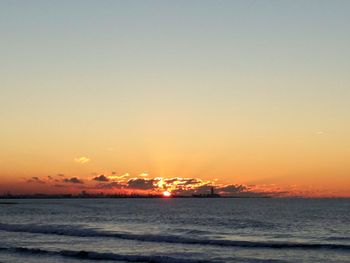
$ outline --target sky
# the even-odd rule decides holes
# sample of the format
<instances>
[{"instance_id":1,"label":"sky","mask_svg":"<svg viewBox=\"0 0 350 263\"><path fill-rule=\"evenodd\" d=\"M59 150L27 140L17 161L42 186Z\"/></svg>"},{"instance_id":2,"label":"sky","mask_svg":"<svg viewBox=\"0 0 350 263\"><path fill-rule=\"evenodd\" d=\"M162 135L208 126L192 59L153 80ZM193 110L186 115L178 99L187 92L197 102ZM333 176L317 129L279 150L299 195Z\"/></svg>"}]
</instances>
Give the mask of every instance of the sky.
<instances>
[{"instance_id":1,"label":"sky","mask_svg":"<svg viewBox=\"0 0 350 263\"><path fill-rule=\"evenodd\" d=\"M2 0L0 7L0 193L49 193L89 191L168 191L192 193L213 185L226 194L270 194L278 196L350 197L350 30L349 1L187 1L34 1Z\"/></svg>"}]
</instances>

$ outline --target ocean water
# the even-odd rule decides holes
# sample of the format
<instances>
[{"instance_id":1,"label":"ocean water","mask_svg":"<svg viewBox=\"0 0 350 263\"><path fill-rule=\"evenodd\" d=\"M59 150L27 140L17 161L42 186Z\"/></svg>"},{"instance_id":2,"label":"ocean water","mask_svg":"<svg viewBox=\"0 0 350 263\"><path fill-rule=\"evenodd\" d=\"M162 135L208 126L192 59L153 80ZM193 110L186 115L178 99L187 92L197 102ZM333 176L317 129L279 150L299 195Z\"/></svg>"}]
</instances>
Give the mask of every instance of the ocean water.
<instances>
[{"instance_id":1,"label":"ocean water","mask_svg":"<svg viewBox=\"0 0 350 263\"><path fill-rule=\"evenodd\" d=\"M350 199L287 199L190 198L186 199L92 199L0 200L0 262L4 263L105 262L273 262L350 262Z\"/></svg>"}]
</instances>

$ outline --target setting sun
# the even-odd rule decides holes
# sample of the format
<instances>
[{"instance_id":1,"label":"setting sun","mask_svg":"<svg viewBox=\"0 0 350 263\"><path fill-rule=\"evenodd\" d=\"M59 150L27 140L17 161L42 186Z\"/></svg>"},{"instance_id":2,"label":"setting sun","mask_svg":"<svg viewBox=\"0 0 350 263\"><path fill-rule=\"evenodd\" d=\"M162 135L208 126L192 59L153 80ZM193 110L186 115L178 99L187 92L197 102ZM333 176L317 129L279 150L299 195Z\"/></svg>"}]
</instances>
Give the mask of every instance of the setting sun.
<instances>
[{"instance_id":1,"label":"setting sun","mask_svg":"<svg viewBox=\"0 0 350 263\"><path fill-rule=\"evenodd\" d=\"M164 191L163 194L164 197L170 197L171 195L172 194L168 191Z\"/></svg>"}]
</instances>

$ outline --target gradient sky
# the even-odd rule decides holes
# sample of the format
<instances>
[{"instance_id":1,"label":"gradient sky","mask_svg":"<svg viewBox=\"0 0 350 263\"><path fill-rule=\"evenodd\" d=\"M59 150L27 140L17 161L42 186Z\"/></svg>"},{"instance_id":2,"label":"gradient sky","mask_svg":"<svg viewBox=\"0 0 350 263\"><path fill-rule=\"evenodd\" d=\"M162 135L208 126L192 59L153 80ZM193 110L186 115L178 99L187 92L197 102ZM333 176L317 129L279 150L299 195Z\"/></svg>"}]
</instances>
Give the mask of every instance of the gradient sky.
<instances>
[{"instance_id":1,"label":"gradient sky","mask_svg":"<svg viewBox=\"0 0 350 263\"><path fill-rule=\"evenodd\" d=\"M2 0L0 6L0 191L24 192L33 191L47 192L54 191L46 184L28 182L32 177L42 178L59 174L86 180L97 174L122 175L128 173L133 179L146 172L150 178L163 177L199 178L226 184L242 184L264 189L279 189L296 195L319 196L350 196L350 1L106 1L28 1Z\"/></svg>"}]
</instances>

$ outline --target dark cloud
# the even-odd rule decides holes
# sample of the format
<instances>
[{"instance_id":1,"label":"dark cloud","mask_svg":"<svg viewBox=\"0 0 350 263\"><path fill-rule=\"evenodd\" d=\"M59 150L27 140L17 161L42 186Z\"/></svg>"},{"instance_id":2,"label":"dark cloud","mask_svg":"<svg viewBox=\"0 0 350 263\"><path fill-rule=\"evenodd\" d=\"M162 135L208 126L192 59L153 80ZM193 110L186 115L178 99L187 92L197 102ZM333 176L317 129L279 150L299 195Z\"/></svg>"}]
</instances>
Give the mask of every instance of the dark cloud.
<instances>
[{"instance_id":1,"label":"dark cloud","mask_svg":"<svg viewBox=\"0 0 350 263\"><path fill-rule=\"evenodd\" d=\"M129 180L126 184L125 188L139 190L171 190L175 194L184 194L188 195L195 194L199 194L204 193L202 194L210 193L211 186L208 186L209 182L203 181L201 179L193 178L180 178L174 177L176 178L168 178L170 179L162 178L134 178Z\"/></svg>"},{"instance_id":2,"label":"dark cloud","mask_svg":"<svg viewBox=\"0 0 350 263\"><path fill-rule=\"evenodd\" d=\"M179 178L172 178L168 179L164 179L165 182L169 184L171 184L177 181L179 181Z\"/></svg>"},{"instance_id":3,"label":"dark cloud","mask_svg":"<svg viewBox=\"0 0 350 263\"><path fill-rule=\"evenodd\" d=\"M127 183L127 188L143 190L151 190L157 188L157 187L158 186L153 184L158 180L154 179L130 179Z\"/></svg>"},{"instance_id":4,"label":"dark cloud","mask_svg":"<svg viewBox=\"0 0 350 263\"><path fill-rule=\"evenodd\" d=\"M195 178L189 178L185 180L183 180L183 184L186 185L197 185L202 183L202 180Z\"/></svg>"},{"instance_id":5,"label":"dark cloud","mask_svg":"<svg viewBox=\"0 0 350 263\"><path fill-rule=\"evenodd\" d=\"M224 194L228 195L233 194L240 193L248 189L246 188L248 187L241 185L225 185L227 186L217 188L217 190L220 194Z\"/></svg>"},{"instance_id":6,"label":"dark cloud","mask_svg":"<svg viewBox=\"0 0 350 263\"><path fill-rule=\"evenodd\" d=\"M101 176L94 177L93 180L96 181L103 182L107 182L110 180L104 175L99 175Z\"/></svg>"},{"instance_id":7,"label":"dark cloud","mask_svg":"<svg viewBox=\"0 0 350 263\"><path fill-rule=\"evenodd\" d=\"M188 187L188 183L187 185L178 185L177 189L173 190L173 194L178 195L185 195L187 196L195 194L197 195L200 194L210 194L212 186L208 184L199 185Z\"/></svg>"},{"instance_id":8,"label":"dark cloud","mask_svg":"<svg viewBox=\"0 0 350 263\"><path fill-rule=\"evenodd\" d=\"M47 183L56 183L53 187L68 187L64 183L74 184L74 188L84 189L107 190L119 190L128 192L137 191L149 191L155 193L160 193L166 190L171 191L173 195L182 195L186 196L197 195L206 195L211 193L212 187L214 187L214 192L222 196L245 197L266 197L287 195L288 193L284 192L280 189L258 186L234 184L226 185L218 184L212 181L208 181L197 178L182 178L178 177L170 178L162 178L158 177L152 178L133 178L128 180L124 178L126 176L112 176L108 177L103 174L97 175L97 174L91 179L84 183L82 179L76 177L55 179L54 177L45 177ZM27 182L38 183L46 183L38 177L33 177Z\"/></svg>"},{"instance_id":9,"label":"dark cloud","mask_svg":"<svg viewBox=\"0 0 350 263\"><path fill-rule=\"evenodd\" d=\"M273 195L267 192L261 192L247 191L244 191L240 192L227 194L223 194L223 195L237 197L248 198L252 198L257 197L255 198L269 197L273 196Z\"/></svg>"},{"instance_id":10,"label":"dark cloud","mask_svg":"<svg viewBox=\"0 0 350 263\"><path fill-rule=\"evenodd\" d=\"M67 179L69 178L67 178L63 180L63 182L68 183L79 184L83 184L84 182L80 179L76 178L78 177L73 177L71 178Z\"/></svg>"},{"instance_id":11,"label":"dark cloud","mask_svg":"<svg viewBox=\"0 0 350 263\"><path fill-rule=\"evenodd\" d=\"M112 182L108 183L101 183L96 186L97 189L121 189L125 187L125 185L119 182Z\"/></svg>"},{"instance_id":12,"label":"dark cloud","mask_svg":"<svg viewBox=\"0 0 350 263\"><path fill-rule=\"evenodd\" d=\"M186 185L189 184L196 184L200 182L200 181L194 178L180 178L174 177L176 178L164 179L164 182L167 184L172 184L176 182L178 184Z\"/></svg>"},{"instance_id":13,"label":"dark cloud","mask_svg":"<svg viewBox=\"0 0 350 263\"><path fill-rule=\"evenodd\" d=\"M174 177L176 178L164 179L164 182L167 184L172 184L176 183L177 185L181 185L188 186L195 185L200 186L198 185L203 185L204 183L201 179L193 178L180 178Z\"/></svg>"},{"instance_id":14,"label":"dark cloud","mask_svg":"<svg viewBox=\"0 0 350 263\"><path fill-rule=\"evenodd\" d=\"M30 179L26 181L29 183L34 183L45 184L46 182L42 180L38 177L33 177Z\"/></svg>"},{"instance_id":15,"label":"dark cloud","mask_svg":"<svg viewBox=\"0 0 350 263\"><path fill-rule=\"evenodd\" d=\"M227 186L218 187L216 192L224 196L245 197L260 197L258 198L265 197L275 197L282 196L288 193L289 192L281 191L262 191L249 186L241 185L225 185Z\"/></svg>"},{"instance_id":16,"label":"dark cloud","mask_svg":"<svg viewBox=\"0 0 350 263\"><path fill-rule=\"evenodd\" d=\"M65 175L61 173L58 173L57 176L62 177L66 176Z\"/></svg>"},{"instance_id":17,"label":"dark cloud","mask_svg":"<svg viewBox=\"0 0 350 263\"><path fill-rule=\"evenodd\" d=\"M194 189L195 194L206 194L210 193L213 186L209 184L204 184L206 185L201 185L195 188Z\"/></svg>"}]
</instances>

